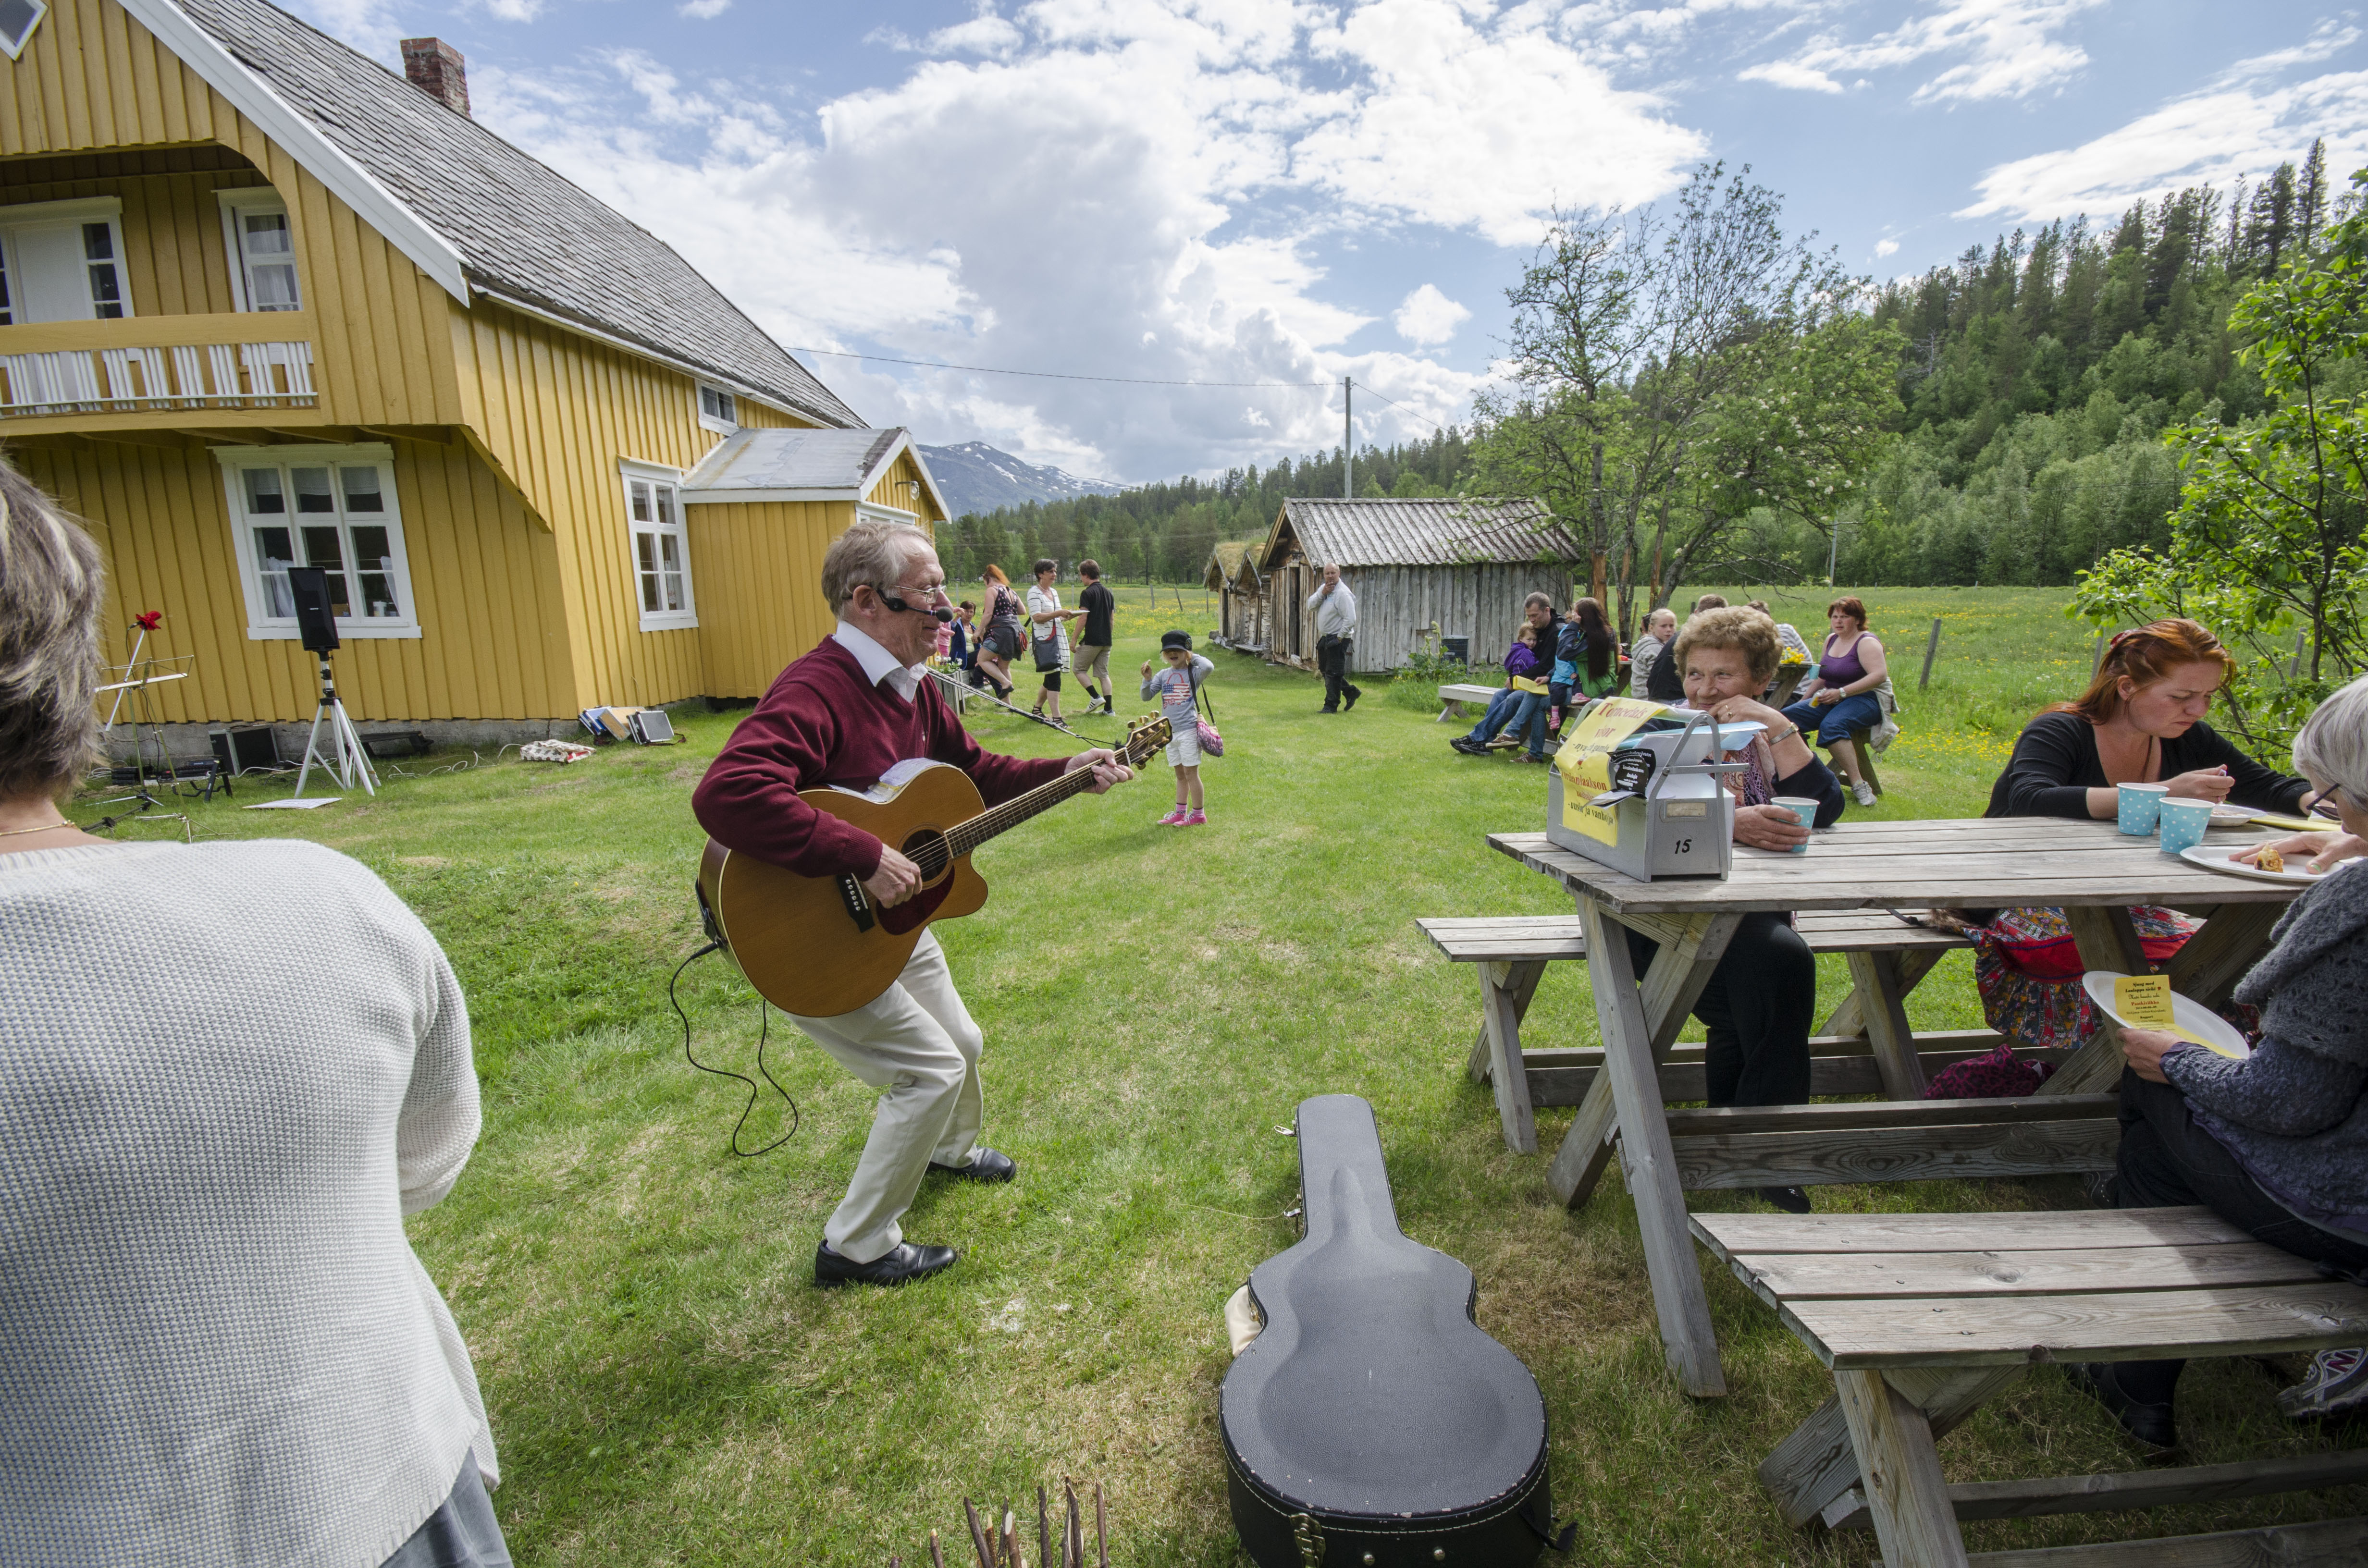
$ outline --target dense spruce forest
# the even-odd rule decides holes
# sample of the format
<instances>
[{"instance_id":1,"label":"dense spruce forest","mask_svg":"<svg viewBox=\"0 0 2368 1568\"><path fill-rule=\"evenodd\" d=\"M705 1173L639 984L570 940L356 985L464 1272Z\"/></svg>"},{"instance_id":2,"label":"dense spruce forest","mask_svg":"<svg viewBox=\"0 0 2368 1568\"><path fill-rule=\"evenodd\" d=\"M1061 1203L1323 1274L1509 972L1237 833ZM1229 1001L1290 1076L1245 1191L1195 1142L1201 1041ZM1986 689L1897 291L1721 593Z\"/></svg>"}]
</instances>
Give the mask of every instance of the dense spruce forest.
<instances>
[{"instance_id":1,"label":"dense spruce forest","mask_svg":"<svg viewBox=\"0 0 2368 1568\"><path fill-rule=\"evenodd\" d=\"M1079 559L1095 558L1108 575L1138 581L1189 582L1200 580L1215 542L1265 537L1286 497L1342 494L1341 456L1337 449L1295 461L1286 459L1269 469L1233 469L1212 481L1187 477L1101 495L1009 507L962 518L940 533L940 554L951 578L973 582L990 560L1018 581L1032 560L1048 557L1060 561L1065 575ZM1432 496L1455 493L1470 475L1471 464L1466 436L1452 426L1421 443L1359 450L1353 477L1358 495Z\"/></svg>"},{"instance_id":2,"label":"dense spruce forest","mask_svg":"<svg viewBox=\"0 0 2368 1568\"><path fill-rule=\"evenodd\" d=\"M2242 423L2264 411L2263 389L2226 328L2230 306L2249 288L2308 248L2345 202L2317 143L2305 159L2230 191L2202 186L2133 206L2110 224L2077 218L2009 233L1926 273L1869 287L1866 313L1900 334L1896 432L1838 514L1838 579L1858 585L2060 585L2117 546L2165 543L2180 476L2161 433L2180 422ZM974 577L985 562L1098 555L1107 570L1132 578L1197 580L1216 540L1263 536L1285 496L1341 493L1338 449L1258 469L962 518L947 532L947 563L955 575ZM1827 528L1763 512L1725 536L1717 559L1694 564L1696 580L1804 581L1826 574ZM1355 457L1357 494L1417 496L1473 490L1486 426L1402 447L1361 449Z\"/></svg>"}]
</instances>

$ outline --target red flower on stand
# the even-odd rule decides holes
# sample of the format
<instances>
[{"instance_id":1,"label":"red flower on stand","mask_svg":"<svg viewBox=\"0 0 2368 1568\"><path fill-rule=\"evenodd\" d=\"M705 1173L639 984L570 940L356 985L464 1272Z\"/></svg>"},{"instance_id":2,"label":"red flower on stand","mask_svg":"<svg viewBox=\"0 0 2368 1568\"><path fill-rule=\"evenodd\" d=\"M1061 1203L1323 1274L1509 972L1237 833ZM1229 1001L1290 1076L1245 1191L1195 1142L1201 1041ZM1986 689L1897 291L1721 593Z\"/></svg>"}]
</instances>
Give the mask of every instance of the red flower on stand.
<instances>
[{"instance_id":1,"label":"red flower on stand","mask_svg":"<svg viewBox=\"0 0 2368 1568\"><path fill-rule=\"evenodd\" d=\"M135 618L135 624L141 631L153 631L158 629L162 619L162 612L151 611L141 614Z\"/></svg>"}]
</instances>

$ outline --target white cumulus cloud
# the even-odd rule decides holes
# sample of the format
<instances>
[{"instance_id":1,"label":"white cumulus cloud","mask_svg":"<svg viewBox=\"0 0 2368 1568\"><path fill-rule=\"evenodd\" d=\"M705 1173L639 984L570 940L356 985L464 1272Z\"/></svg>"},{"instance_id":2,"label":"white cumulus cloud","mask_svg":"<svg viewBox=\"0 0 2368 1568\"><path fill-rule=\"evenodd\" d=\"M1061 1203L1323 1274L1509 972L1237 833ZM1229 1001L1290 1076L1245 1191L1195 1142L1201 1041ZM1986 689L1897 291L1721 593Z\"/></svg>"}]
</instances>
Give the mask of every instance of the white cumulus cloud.
<instances>
[{"instance_id":1,"label":"white cumulus cloud","mask_svg":"<svg viewBox=\"0 0 2368 1568\"><path fill-rule=\"evenodd\" d=\"M1917 85L1911 101L1941 104L2021 98L2066 84L2089 63L2084 48L2060 36L2079 14L2103 5L2105 0L1944 0L1929 10L1869 37L1851 40L1838 30L1820 33L1783 62L1749 68L1739 74L1785 86L1838 91L1831 75L1881 70L1927 69L1942 61L1952 61Z\"/></svg>"},{"instance_id":2,"label":"white cumulus cloud","mask_svg":"<svg viewBox=\"0 0 2368 1568\"><path fill-rule=\"evenodd\" d=\"M1072 471L1128 479L1258 462L1337 441L1341 375L1377 386L1412 415L1376 405L1360 438L1408 439L1460 415L1486 373L1454 369L1418 350L1449 340L1469 310L1427 285L1391 312L1406 348L1350 350L1348 340L1374 319L1328 273L1333 250L1377 229L1457 231L1509 245L1534 242L1553 204L1643 201L1670 189L1707 143L1651 96L1621 89L1534 16L1442 0L1378 0L1342 18L1278 0L1042 0L894 43L908 62L886 83L791 107L771 89L691 80L648 54L615 50L575 67L479 75L479 118L669 242L784 345L1076 375L1258 385L1132 387L814 359L820 373L874 425L911 424L931 443L976 438Z\"/></svg>"},{"instance_id":3,"label":"white cumulus cloud","mask_svg":"<svg viewBox=\"0 0 2368 1568\"><path fill-rule=\"evenodd\" d=\"M1434 285L1427 282L1406 295L1390 319L1401 336L1419 346L1440 345L1452 339L1460 324L1472 317L1471 310L1446 296Z\"/></svg>"},{"instance_id":4,"label":"white cumulus cloud","mask_svg":"<svg viewBox=\"0 0 2368 1568\"><path fill-rule=\"evenodd\" d=\"M1791 61L1782 61L1753 65L1737 73L1738 79L1762 81L1780 87L1839 94L1844 90L1841 85L1825 72Z\"/></svg>"},{"instance_id":5,"label":"white cumulus cloud","mask_svg":"<svg viewBox=\"0 0 2368 1568\"><path fill-rule=\"evenodd\" d=\"M686 0L677 8L677 14L691 19L712 19L729 9L734 0Z\"/></svg>"},{"instance_id":6,"label":"white cumulus cloud","mask_svg":"<svg viewBox=\"0 0 2368 1568\"><path fill-rule=\"evenodd\" d=\"M2013 160L1987 170L1977 182L1978 199L1958 211L1960 217L2041 218L2078 211L2107 212L2138 199L2196 184L2229 185L2241 176L2260 174L2288 159L2299 160L2314 138L2326 138L2329 170L2344 173L2368 162L2368 72L2328 73L2299 83L2229 82L2174 100L2077 146Z\"/></svg>"}]
</instances>

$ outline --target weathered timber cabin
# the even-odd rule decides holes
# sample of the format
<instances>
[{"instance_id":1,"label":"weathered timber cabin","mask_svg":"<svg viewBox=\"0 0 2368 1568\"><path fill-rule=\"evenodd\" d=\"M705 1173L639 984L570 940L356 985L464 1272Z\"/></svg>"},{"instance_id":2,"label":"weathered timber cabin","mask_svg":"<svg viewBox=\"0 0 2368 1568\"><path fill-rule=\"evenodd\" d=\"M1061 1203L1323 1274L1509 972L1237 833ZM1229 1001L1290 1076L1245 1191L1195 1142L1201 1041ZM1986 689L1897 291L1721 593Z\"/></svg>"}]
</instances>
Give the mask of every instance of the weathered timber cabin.
<instances>
[{"instance_id":1,"label":"weathered timber cabin","mask_svg":"<svg viewBox=\"0 0 2368 1568\"><path fill-rule=\"evenodd\" d=\"M1224 541L1215 545L1204 573L1203 588L1218 596L1220 622L1215 641L1219 646L1244 653L1264 653L1269 637L1269 613L1264 581L1258 569L1257 555L1262 540Z\"/></svg>"},{"instance_id":2,"label":"weathered timber cabin","mask_svg":"<svg viewBox=\"0 0 2368 1568\"><path fill-rule=\"evenodd\" d=\"M341 625L340 688L355 716L457 734L526 733L593 705L755 694L831 624L817 587L820 553L860 512L940 522L943 500L903 431L873 431L666 244L471 119L461 54L431 39L405 42L407 80L259 0L59 0L50 7L0 6L0 437L27 473L85 519L107 552L119 661L132 615L165 613L150 652L195 655L189 677L158 691L168 722L302 721L316 702L313 664L301 653L284 574L293 564L327 567ZM701 464L761 439L760 486Z\"/></svg>"},{"instance_id":3,"label":"weathered timber cabin","mask_svg":"<svg viewBox=\"0 0 2368 1568\"><path fill-rule=\"evenodd\" d=\"M1305 600L1321 582L1323 565L1336 562L1357 598L1359 622L1352 653L1358 669L1378 671L1396 668L1430 645L1432 636L1469 638L1472 660L1485 664L1501 655L1521 621L1522 602L1531 591L1543 591L1566 607L1580 543L1535 500L1451 497L1416 500L1286 499L1267 540L1255 553L1272 608L1268 660L1314 669L1316 635Z\"/></svg>"}]
</instances>

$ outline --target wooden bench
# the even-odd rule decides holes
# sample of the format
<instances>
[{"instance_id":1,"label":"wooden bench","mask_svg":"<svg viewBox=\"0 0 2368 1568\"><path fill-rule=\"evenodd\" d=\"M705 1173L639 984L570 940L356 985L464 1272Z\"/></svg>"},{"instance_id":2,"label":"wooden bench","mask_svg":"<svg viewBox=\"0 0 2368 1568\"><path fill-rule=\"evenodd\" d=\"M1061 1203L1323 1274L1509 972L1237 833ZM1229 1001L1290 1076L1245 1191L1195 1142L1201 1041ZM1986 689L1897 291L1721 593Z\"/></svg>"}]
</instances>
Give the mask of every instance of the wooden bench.
<instances>
[{"instance_id":1,"label":"wooden bench","mask_svg":"<svg viewBox=\"0 0 2368 1568\"><path fill-rule=\"evenodd\" d=\"M1443 707L1435 722L1463 718L1463 704L1474 703L1485 708L1503 687L1464 683L1451 683L1439 686L1438 692Z\"/></svg>"},{"instance_id":2,"label":"wooden bench","mask_svg":"<svg viewBox=\"0 0 2368 1568\"><path fill-rule=\"evenodd\" d=\"M1478 967L1483 1017L1466 1063L1474 1082L1492 1083L1509 1146L1521 1153L1534 1152L1533 1106L1579 1104L1602 1063L1600 1048L1524 1051L1520 1029L1548 962L1585 960L1587 946L1579 915L1522 917L1429 917L1415 923L1447 958ZM1911 925L1885 911L1804 912L1795 926L1814 952L1848 954L1856 990L1812 1040L1812 1094L1832 1096L1885 1092L1873 1042L1878 1035L1917 1056L1924 1077L1952 1062L1993 1050L2001 1038L1992 1030L1965 1030L1911 1040L1903 998L1947 951L1972 946L1968 940L1933 926ZM1664 1100L1700 1101L1707 1092L1702 1046L1675 1047L1660 1074ZM1519 1073L1495 1071L1498 1060L1521 1066Z\"/></svg>"},{"instance_id":3,"label":"wooden bench","mask_svg":"<svg viewBox=\"0 0 2368 1568\"><path fill-rule=\"evenodd\" d=\"M1952 1485L1944 1481L1934 1443L2037 1363L2245 1356L2308 1351L2368 1342L2368 1289L2321 1278L2314 1264L2251 1239L2205 1208L1996 1214L1690 1215L1690 1228L1832 1371L1837 1393L1773 1451L1758 1471L1792 1525L1873 1526L1887 1568L2044 1568L2071 1563L2152 1568L2360 1562L2368 1552L2368 1519L2351 1518L2100 1546L1966 1554L1959 1520L2119 1509L2355 1484L2368 1480L2368 1451L2316 1454L2281 1460Z\"/></svg>"}]
</instances>

